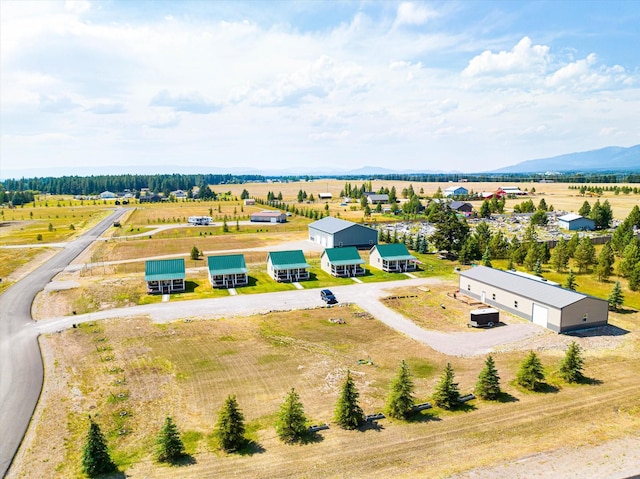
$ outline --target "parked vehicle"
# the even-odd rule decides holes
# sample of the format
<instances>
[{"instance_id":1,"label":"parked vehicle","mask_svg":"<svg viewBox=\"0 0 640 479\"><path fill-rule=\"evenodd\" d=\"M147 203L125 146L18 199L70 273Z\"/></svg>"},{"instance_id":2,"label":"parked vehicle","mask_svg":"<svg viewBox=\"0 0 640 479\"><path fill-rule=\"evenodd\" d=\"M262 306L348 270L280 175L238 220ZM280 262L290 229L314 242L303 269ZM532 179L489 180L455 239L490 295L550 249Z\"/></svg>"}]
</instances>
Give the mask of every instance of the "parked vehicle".
<instances>
[{"instance_id":1,"label":"parked vehicle","mask_svg":"<svg viewBox=\"0 0 640 479\"><path fill-rule=\"evenodd\" d=\"M470 320L467 326L470 327L488 327L490 328L496 325L500 322L499 315L499 311L495 309L491 308L481 308L483 309L472 310L470 313Z\"/></svg>"},{"instance_id":2,"label":"parked vehicle","mask_svg":"<svg viewBox=\"0 0 640 479\"><path fill-rule=\"evenodd\" d=\"M321 299L327 303L328 304L334 304L338 302L337 298L335 296L330 290L326 289L320 291Z\"/></svg>"}]
</instances>

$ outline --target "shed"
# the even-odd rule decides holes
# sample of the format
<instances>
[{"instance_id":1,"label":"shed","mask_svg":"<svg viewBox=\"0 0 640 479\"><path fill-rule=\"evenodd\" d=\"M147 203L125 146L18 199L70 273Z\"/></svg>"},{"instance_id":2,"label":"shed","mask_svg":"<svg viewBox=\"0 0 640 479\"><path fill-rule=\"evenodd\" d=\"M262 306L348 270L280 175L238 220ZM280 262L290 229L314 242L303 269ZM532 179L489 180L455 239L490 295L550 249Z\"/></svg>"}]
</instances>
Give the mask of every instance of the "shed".
<instances>
[{"instance_id":1,"label":"shed","mask_svg":"<svg viewBox=\"0 0 640 479\"><path fill-rule=\"evenodd\" d=\"M372 248L370 252L370 265L375 268L388 272L401 272L414 271L416 268L417 259L411 255L404 244L399 243L395 244L391 244L377 245Z\"/></svg>"},{"instance_id":2,"label":"shed","mask_svg":"<svg viewBox=\"0 0 640 479\"><path fill-rule=\"evenodd\" d=\"M358 250L352 246L338 248L329 248L325 249L321 256L321 269L336 277L350 277L363 275L367 272L362 265L366 263L360 256Z\"/></svg>"},{"instance_id":3,"label":"shed","mask_svg":"<svg viewBox=\"0 0 640 479\"><path fill-rule=\"evenodd\" d=\"M158 293L166 294L185 291L185 262L183 258L178 259L156 260L148 260L145 264L145 280L147 284L147 293L151 294Z\"/></svg>"},{"instance_id":4,"label":"shed","mask_svg":"<svg viewBox=\"0 0 640 479\"><path fill-rule=\"evenodd\" d=\"M595 225L594 221L588 218L582 216L578 214L571 213L558 217L558 226L564 229L577 231L580 230L586 230L591 231L595 229Z\"/></svg>"},{"instance_id":5,"label":"shed","mask_svg":"<svg viewBox=\"0 0 640 479\"><path fill-rule=\"evenodd\" d=\"M209 279L213 288L234 288L238 286L244 286L248 284L247 268L243 254L233 254L231 255L210 256L207 258Z\"/></svg>"},{"instance_id":6,"label":"shed","mask_svg":"<svg viewBox=\"0 0 640 479\"><path fill-rule=\"evenodd\" d=\"M332 194L328 192L320 192L322 193L318 193L318 198L321 200L328 200L332 199Z\"/></svg>"},{"instance_id":7,"label":"shed","mask_svg":"<svg viewBox=\"0 0 640 479\"><path fill-rule=\"evenodd\" d=\"M305 280L309 279L309 274L308 270L310 267L305 258L302 250L292 250L288 251L270 252L267 258L267 269L270 276L278 282L284 282Z\"/></svg>"},{"instance_id":8,"label":"shed","mask_svg":"<svg viewBox=\"0 0 640 479\"><path fill-rule=\"evenodd\" d=\"M452 197L465 196L468 194L468 190L465 188L461 186L453 186L446 188L444 191L444 196L447 197Z\"/></svg>"},{"instance_id":9,"label":"shed","mask_svg":"<svg viewBox=\"0 0 640 479\"><path fill-rule=\"evenodd\" d=\"M376 244L378 239L378 232L376 229L360 224L333 217L325 217L308 225L309 240L329 248L352 246L363 248L364 247L369 248Z\"/></svg>"},{"instance_id":10,"label":"shed","mask_svg":"<svg viewBox=\"0 0 640 479\"><path fill-rule=\"evenodd\" d=\"M251 198L248 198L244 199L244 205L255 205L255 199Z\"/></svg>"},{"instance_id":11,"label":"shed","mask_svg":"<svg viewBox=\"0 0 640 479\"><path fill-rule=\"evenodd\" d=\"M368 193L370 194L366 194L368 202L371 204L376 204L380 203L382 204L387 203L389 202L389 198L388 194L380 194Z\"/></svg>"},{"instance_id":12,"label":"shed","mask_svg":"<svg viewBox=\"0 0 640 479\"><path fill-rule=\"evenodd\" d=\"M541 279L534 279L509 272L482 266L476 266L459 274L459 293L481 301L485 304L511 313L559 333L574 330L602 326L608 324L608 302L604 300L549 284Z\"/></svg>"},{"instance_id":13,"label":"shed","mask_svg":"<svg viewBox=\"0 0 640 479\"><path fill-rule=\"evenodd\" d=\"M278 223L282 223L286 222L287 217L285 213L280 211L272 210L267 210L259 212L252 213L250 217L250 222L261 222Z\"/></svg>"},{"instance_id":14,"label":"shed","mask_svg":"<svg viewBox=\"0 0 640 479\"><path fill-rule=\"evenodd\" d=\"M101 193L100 194L100 198L103 199L112 199L117 197L118 196L114 193L109 191L105 191Z\"/></svg>"}]
</instances>

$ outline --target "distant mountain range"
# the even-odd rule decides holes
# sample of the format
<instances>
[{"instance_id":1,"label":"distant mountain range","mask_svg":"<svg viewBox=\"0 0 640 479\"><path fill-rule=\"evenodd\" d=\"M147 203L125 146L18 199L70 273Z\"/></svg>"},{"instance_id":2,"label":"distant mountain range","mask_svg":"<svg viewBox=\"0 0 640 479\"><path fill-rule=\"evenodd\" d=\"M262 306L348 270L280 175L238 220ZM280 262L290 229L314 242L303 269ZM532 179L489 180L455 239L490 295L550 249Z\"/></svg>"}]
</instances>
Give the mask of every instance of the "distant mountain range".
<instances>
[{"instance_id":1,"label":"distant mountain range","mask_svg":"<svg viewBox=\"0 0 640 479\"><path fill-rule=\"evenodd\" d=\"M367 166L352 170L326 169L303 167L296 167L285 169L231 168L196 166L161 165L149 166L142 165L138 166L117 166L79 167L71 169L67 167L60 167L21 169L0 169L0 179L44 177L136 174L143 175L166 174L216 174L276 176L348 176L363 177L377 175L406 174L438 174L463 172L436 170L395 170L386 168ZM629 147L608 147L590 151L573 153L547 158L523 161L514 165L490 171L480 171L474 173L511 173L584 172L611 171L621 170L628 171L640 171L640 144Z\"/></svg>"},{"instance_id":2,"label":"distant mountain range","mask_svg":"<svg viewBox=\"0 0 640 479\"><path fill-rule=\"evenodd\" d=\"M562 155L549 158L529 160L507 167L495 170L490 173L534 173L557 172L585 172L622 170L629 171L640 171L640 144L629 147L607 147L601 149Z\"/></svg>"}]
</instances>

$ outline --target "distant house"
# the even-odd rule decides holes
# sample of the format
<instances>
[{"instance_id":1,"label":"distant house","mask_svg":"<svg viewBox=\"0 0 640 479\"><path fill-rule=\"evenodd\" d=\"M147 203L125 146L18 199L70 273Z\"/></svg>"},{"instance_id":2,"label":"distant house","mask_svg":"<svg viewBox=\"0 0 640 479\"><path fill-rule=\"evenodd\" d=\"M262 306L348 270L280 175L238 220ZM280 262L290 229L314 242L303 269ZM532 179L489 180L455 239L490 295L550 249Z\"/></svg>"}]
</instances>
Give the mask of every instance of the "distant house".
<instances>
[{"instance_id":1,"label":"distant house","mask_svg":"<svg viewBox=\"0 0 640 479\"><path fill-rule=\"evenodd\" d=\"M585 230L591 231L595 229L595 222L578 214L571 213L558 217L558 226L563 229L570 230L574 231Z\"/></svg>"},{"instance_id":2,"label":"distant house","mask_svg":"<svg viewBox=\"0 0 640 479\"><path fill-rule=\"evenodd\" d=\"M366 263L360 256L357 249L352 246L340 248L329 248L325 249L321 256L321 269L336 277L351 277L363 275L367 272L362 265Z\"/></svg>"},{"instance_id":3,"label":"distant house","mask_svg":"<svg viewBox=\"0 0 640 479\"><path fill-rule=\"evenodd\" d=\"M213 288L234 288L238 286L244 286L248 284L247 268L243 254L233 254L231 255L211 256L207 257L209 280Z\"/></svg>"},{"instance_id":4,"label":"distant house","mask_svg":"<svg viewBox=\"0 0 640 479\"><path fill-rule=\"evenodd\" d=\"M252 213L250 217L250 222L259 222L278 223L282 223L286 222L287 215L280 211L270 210L266 210L260 212Z\"/></svg>"},{"instance_id":5,"label":"distant house","mask_svg":"<svg viewBox=\"0 0 640 479\"><path fill-rule=\"evenodd\" d=\"M364 194L366 195L368 203L372 204L376 204L380 203L381 204L388 203L389 201L389 195L387 194L383 194L368 193Z\"/></svg>"},{"instance_id":6,"label":"distant house","mask_svg":"<svg viewBox=\"0 0 640 479\"><path fill-rule=\"evenodd\" d=\"M176 198L177 199L182 199L187 198L187 193L182 190L178 189L180 190L177 190L170 192L170 195Z\"/></svg>"},{"instance_id":7,"label":"distant house","mask_svg":"<svg viewBox=\"0 0 640 479\"><path fill-rule=\"evenodd\" d=\"M350 246L369 248L377 243L378 235L378 231L367 226L333 217L325 217L308 225L309 236L309 240L330 248Z\"/></svg>"},{"instance_id":8,"label":"distant house","mask_svg":"<svg viewBox=\"0 0 640 479\"><path fill-rule=\"evenodd\" d=\"M445 197L452 197L465 196L468 194L468 190L465 188L461 186L453 186L446 188L443 193Z\"/></svg>"},{"instance_id":9,"label":"distant house","mask_svg":"<svg viewBox=\"0 0 640 479\"><path fill-rule=\"evenodd\" d=\"M404 244L398 243L396 244L387 244L374 246L371 250L369 264L375 268L387 272L401 272L414 271L416 268L417 259L411 255Z\"/></svg>"},{"instance_id":10,"label":"distant house","mask_svg":"<svg viewBox=\"0 0 640 479\"><path fill-rule=\"evenodd\" d=\"M293 250L289 251L269 252L267 259L267 269L270 276L275 280L279 282L295 282L309 279L309 274L308 270L310 267L305 258L302 250Z\"/></svg>"},{"instance_id":11,"label":"distant house","mask_svg":"<svg viewBox=\"0 0 640 479\"><path fill-rule=\"evenodd\" d=\"M244 205L255 205L255 199L251 198L246 198L248 199L244 199Z\"/></svg>"},{"instance_id":12,"label":"distant house","mask_svg":"<svg viewBox=\"0 0 640 479\"><path fill-rule=\"evenodd\" d=\"M100 198L103 199L113 199L117 197L118 196L114 193L109 191L105 191L101 193L100 194Z\"/></svg>"},{"instance_id":13,"label":"distant house","mask_svg":"<svg viewBox=\"0 0 640 479\"><path fill-rule=\"evenodd\" d=\"M148 260L145 264L145 280L147 284L147 293L152 294L160 293L167 294L185 291L185 262L183 258L178 259L158 260Z\"/></svg>"},{"instance_id":14,"label":"distant house","mask_svg":"<svg viewBox=\"0 0 640 479\"><path fill-rule=\"evenodd\" d=\"M518 196L526 195L526 192L522 191L519 187L515 186L503 186L498 189L502 191L506 194Z\"/></svg>"},{"instance_id":15,"label":"distant house","mask_svg":"<svg viewBox=\"0 0 640 479\"><path fill-rule=\"evenodd\" d=\"M452 201L449 205L451 209L457 212L464 213L470 213L473 211L473 207L471 203L459 201Z\"/></svg>"},{"instance_id":16,"label":"distant house","mask_svg":"<svg viewBox=\"0 0 640 479\"><path fill-rule=\"evenodd\" d=\"M318 198L321 200L328 200L332 199L332 194L328 192L322 192L318 194Z\"/></svg>"},{"instance_id":17,"label":"distant house","mask_svg":"<svg viewBox=\"0 0 640 479\"><path fill-rule=\"evenodd\" d=\"M153 203L162 201L162 197L156 194L151 195L141 196L140 197L139 199L140 203Z\"/></svg>"}]
</instances>

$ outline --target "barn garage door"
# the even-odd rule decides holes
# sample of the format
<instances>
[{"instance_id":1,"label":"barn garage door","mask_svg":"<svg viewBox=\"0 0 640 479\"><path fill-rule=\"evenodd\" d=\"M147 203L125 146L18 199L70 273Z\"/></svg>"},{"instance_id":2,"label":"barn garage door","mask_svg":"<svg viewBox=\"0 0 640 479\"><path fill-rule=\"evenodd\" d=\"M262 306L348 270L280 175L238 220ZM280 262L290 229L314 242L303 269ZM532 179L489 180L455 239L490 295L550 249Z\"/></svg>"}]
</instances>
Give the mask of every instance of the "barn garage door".
<instances>
[{"instance_id":1,"label":"barn garage door","mask_svg":"<svg viewBox=\"0 0 640 479\"><path fill-rule=\"evenodd\" d=\"M546 308L537 304L533 304L532 319L533 323L541 326L547 328L548 312L548 308Z\"/></svg>"}]
</instances>

